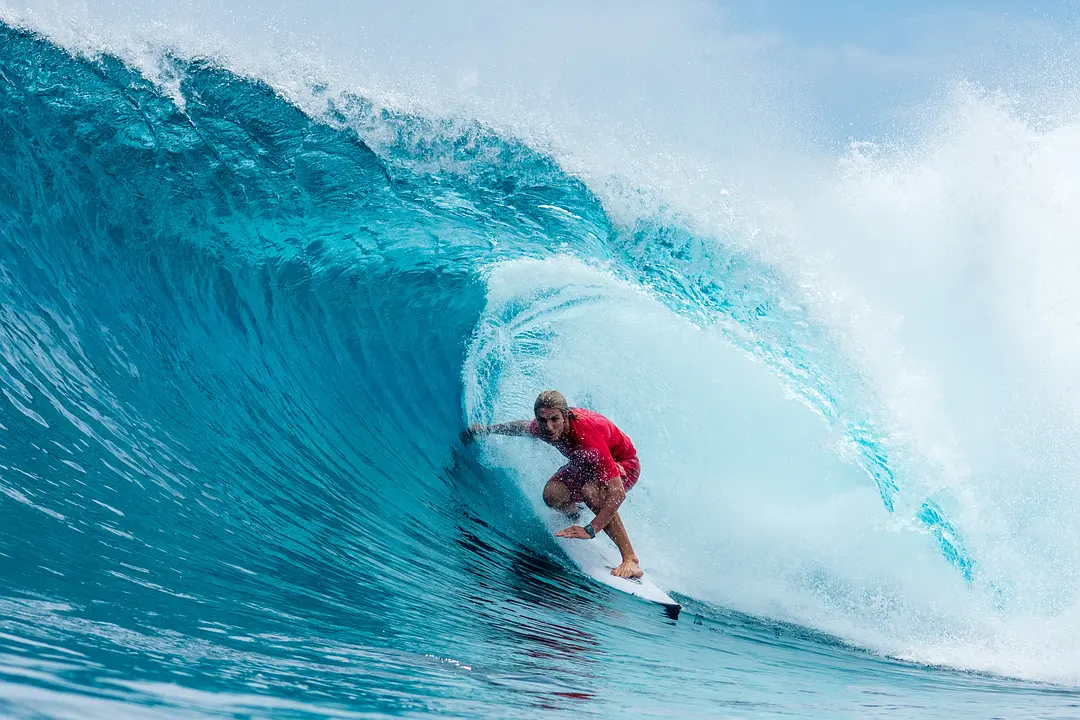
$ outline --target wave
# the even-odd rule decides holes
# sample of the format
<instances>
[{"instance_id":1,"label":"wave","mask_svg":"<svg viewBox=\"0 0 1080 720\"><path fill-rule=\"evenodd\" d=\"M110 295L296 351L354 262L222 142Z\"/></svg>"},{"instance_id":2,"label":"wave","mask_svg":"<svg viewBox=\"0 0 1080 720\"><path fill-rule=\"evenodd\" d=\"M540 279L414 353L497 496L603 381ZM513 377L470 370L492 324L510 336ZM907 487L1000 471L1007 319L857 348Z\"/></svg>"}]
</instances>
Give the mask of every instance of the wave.
<instances>
[{"instance_id":1,"label":"wave","mask_svg":"<svg viewBox=\"0 0 1080 720\"><path fill-rule=\"evenodd\" d=\"M601 409L631 434L645 461L645 475L625 513L649 570L703 613L736 611L829 633L855 646L913 660L1070 683L1077 668L1031 657L1048 642L1019 639L1041 611L1056 629L1071 610L1066 592L1051 609L1031 601L1000 567L992 545L965 541L970 527L986 535L961 489L927 483L924 459L891 427L887 393L817 301L829 289L754 250L736 222L726 237L668 206L630 215L550 154L485 125L394 111L355 93L327 94L321 114L304 112L270 85L205 60L165 55L166 78L149 79L112 55L77 57L26 30L0 29L0 237L3 277L0 380L5 398L0 476L6 523L0 534L0 566L11 657L17 647L42 642L56 658L68 648L128 679L136 670L122 656L176 655L220 669L243 656L244 678L287 694L301 682L370 700L375 711L408 711L413 700L374 694L372 686L424 684L444 701L474 664L495 666L507 646L540 638L557 655L574 656L590 637L568 637L558 619L568 612L599 616L610 600L576 576L538 521L537 490L555 463L549 452L506 439L469 451L455 441L463 422L523 416L538 388L560 387L578 404ZM554 694L580 692L580 677L558 669L543 680ZM337 666L377 657L380 676L349 675ZM848 167L853 176L868 172L856 153Z\"/></svg>"}]
</instances>

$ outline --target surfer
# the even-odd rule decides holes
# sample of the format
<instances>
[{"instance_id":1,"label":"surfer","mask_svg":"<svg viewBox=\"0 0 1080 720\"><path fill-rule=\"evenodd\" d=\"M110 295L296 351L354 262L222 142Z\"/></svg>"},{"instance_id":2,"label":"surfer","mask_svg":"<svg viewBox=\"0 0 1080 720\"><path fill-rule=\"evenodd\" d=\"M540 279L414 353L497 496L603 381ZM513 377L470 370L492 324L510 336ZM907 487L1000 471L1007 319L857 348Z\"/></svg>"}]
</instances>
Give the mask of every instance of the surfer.
<instances>
[{"instance_id":1,"label":"surfer","mask_svg":"<svg viewBox=\"0 0 1080 720\"><path fill-rule=\"evenodd\" d=\"M573 525L555 533L560 537L574 539L593 539L602 529L614 541L622 556L622 563L611 571L614 576L637 579L644 574L618 512L620 506L640 475L640 464L633 443L615 424L601 414L581 408L570 408L564 396L558 390L540 392L534 403L535 419L515 421L487 426L474 423L462 435L467 442L477 435L492 434L534 437L553 446L569 459L547 482L543 491L543 499L548 506L574 517L582 500L596 515L585 527Z\"/></svg>"}]
</instances>

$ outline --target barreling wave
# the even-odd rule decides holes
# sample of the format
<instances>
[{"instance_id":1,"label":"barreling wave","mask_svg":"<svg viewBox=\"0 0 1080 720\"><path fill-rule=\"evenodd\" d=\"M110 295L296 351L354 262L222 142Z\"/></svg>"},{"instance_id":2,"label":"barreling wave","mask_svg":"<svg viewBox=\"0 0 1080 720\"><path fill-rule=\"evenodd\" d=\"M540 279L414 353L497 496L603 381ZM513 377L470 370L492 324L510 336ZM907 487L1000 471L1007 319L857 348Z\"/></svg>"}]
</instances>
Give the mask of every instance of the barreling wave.
<instances>
[{"instance_id":1,"label":"barreling wave","mask_svg":"<svg viewBox=\"0 0 1080 720\"><path fill-rule=\"evenodd\" d=\"M701 392L698 378L776 405L754 421L773 426L772 452L794 458L763 484L804 474L803 485L785 490L795 503L814 496L816 483L862 494L854 507L892 513L960 589L979 582L978 565L937 500L907 496L858 369L840 355L780 272L724 239L697 235L691 223L663 210L628 223L614 223L595 194L544 154L478 125L392 113L354 95L331 98L325 116L311 118L263 83L198 59L168 58L173 86L156 85L113 57L77 58L29 32L0 26L0 384L3 390L0 557L6 684L22 684L26 654L36 657L38 684L63 692L69 682L88 683L103 703L127 693L153 694L185 673L220 694L223 712L249 706L239 686L273 698L262 710L289 712L288 698L386 712L476 713L509 689L531 697L540 689L555 703L592 692L580 676L551 659L578 657L596 638L562 624L569 612L599 632L611 598L579 578L547 537L527 497L550 458L515 446L497 444L477 454L456 442L463 421L519 415L535 390L554 382L618 418L649 453L635 525L659 575L702 613L721 607L813 625L874 649L899 652L914 636L887 634L907 604L902 586L863 588L825 561L800 556L788 538L773 537L781 593L742 594L698 580L720 559L705 516L681 536L677 519L716 478L686 476L680 463L742 422ZM786 432L837 446L822 456L795 445ZM677 369L686 354L702 363Z\"/></svg>"}]
</instances>

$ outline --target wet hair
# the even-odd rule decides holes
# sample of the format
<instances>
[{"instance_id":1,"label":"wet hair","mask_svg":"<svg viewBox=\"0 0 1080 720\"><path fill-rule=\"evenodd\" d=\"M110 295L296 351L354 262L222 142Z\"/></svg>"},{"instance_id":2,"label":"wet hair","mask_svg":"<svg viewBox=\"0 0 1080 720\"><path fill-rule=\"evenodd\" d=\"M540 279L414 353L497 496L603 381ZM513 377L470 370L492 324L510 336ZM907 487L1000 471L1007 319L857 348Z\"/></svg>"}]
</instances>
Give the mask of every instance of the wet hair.
<instances>
[{"instance_id":1,"label":"wet hair","mask_svg":"<svg viewBox=\"0 0 1080 720\"><path fill-rule=\"evenodd\" d=\"M556 390L545 390L538 395L534 403L534 415L542 409L546 408L559 410L569 417L572 416L565 396L560 392Z\"/></svg>"}]
</instances>

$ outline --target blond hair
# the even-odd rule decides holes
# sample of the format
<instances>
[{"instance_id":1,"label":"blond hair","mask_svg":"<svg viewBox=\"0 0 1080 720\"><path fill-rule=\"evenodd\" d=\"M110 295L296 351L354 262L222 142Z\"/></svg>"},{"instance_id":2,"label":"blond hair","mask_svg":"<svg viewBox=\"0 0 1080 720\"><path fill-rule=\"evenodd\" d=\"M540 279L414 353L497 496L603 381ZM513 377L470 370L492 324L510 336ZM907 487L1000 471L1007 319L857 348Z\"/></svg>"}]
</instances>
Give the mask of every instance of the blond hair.
<instances>
[{"instance_id":1,"label":"blond hair","mask_svg":"<svg viewBox=\"0 0 1080 720\"><path fill-rule=\"evenodd\" d=\"M565 396L560 392L556 390L545 390L538 395L534 403L534 415L542 409L548 408L558 410L569 416L570 410Z\"/></svg>"}]
</instances>

